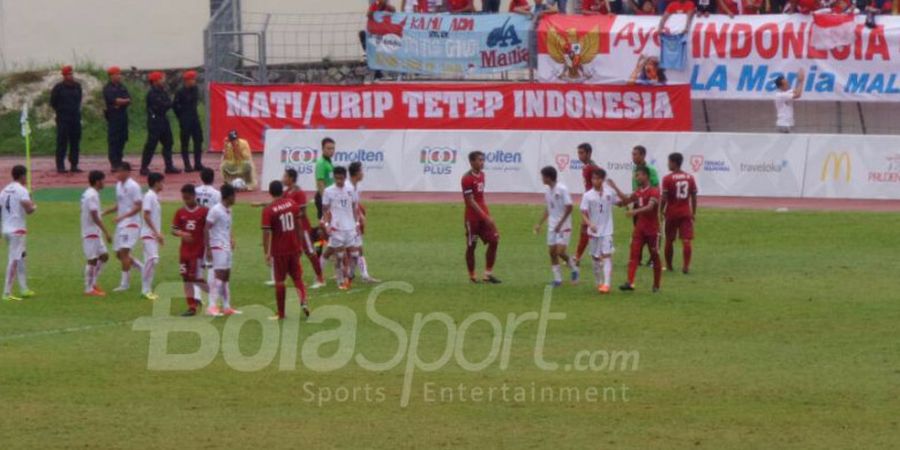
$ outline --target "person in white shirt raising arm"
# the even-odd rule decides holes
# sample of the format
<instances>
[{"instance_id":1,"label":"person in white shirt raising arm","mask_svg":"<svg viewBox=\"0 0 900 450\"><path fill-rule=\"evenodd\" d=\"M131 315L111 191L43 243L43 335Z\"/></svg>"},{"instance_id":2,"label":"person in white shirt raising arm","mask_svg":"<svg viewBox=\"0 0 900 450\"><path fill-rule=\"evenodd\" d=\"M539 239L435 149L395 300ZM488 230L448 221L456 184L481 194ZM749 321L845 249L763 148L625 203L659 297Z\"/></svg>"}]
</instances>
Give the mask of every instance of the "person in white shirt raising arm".
<instances>
[{"instance_id":1,"label":"person in white shirt raising arm","mask_svg":"<svg viewBox=\"0 0 900 450\"><path fill-rule=\"evenodd\" d=\"M804 89L805 81L805 71L802 69L797 72L797 79L794 88L791 89L789 80L783 76L778 76L775 80L777 91L775 95L776 121L776 128L779 133L792 133L795 124L794 115L794 101L801 97Z\"/></svg>"}]
</instances>

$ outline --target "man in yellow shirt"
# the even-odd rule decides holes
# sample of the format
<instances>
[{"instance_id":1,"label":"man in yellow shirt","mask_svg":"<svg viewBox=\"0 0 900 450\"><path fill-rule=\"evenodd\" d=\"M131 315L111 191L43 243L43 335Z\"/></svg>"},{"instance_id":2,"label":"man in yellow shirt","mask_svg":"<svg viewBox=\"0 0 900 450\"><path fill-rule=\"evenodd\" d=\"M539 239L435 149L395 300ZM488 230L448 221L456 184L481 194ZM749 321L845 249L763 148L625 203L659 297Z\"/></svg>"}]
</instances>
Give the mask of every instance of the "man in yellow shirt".
<instances>
[{"instance_id":1,"label":"man in yellow shirt","mask_svg":"<svg viewBox=\"0 0 900 450\"><path fill-rule=\"evenodd\" d=\"M248 142L246 140L239 138L236 130L230 131L226 140L220 168L222 176L226 183L231 184L237 189L242 190L251 190L255 189L257 180L251 152ZM243 183L234 181L241 179Z\"/></svg>"}]
</instances>

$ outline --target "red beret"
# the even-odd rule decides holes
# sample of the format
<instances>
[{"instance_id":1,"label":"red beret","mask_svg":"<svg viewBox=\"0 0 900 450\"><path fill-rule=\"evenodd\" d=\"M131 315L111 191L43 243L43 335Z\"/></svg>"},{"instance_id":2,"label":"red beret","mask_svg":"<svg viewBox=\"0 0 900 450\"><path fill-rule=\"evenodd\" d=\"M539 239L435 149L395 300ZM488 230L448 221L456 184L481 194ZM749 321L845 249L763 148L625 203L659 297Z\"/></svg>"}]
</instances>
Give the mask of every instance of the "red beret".
<instances>
[{"instance_id":1,"label":"red beret","mask_svg":"<svg viewBox=\"0 0 900 450\"><path fill-rule=\"evenodd\" d=\"M66 75L71 75L73 72L73 67L70 65L65 65L67 66L63 66L61 70L61 74L65 76Z\"/></svg>"},{"instance_id":2,"label":"red beret","mask_svg":"<svg viewBox=\"0 0 900 450\"><path fill-rule=\"evenodd\" d=\"M164 77L163 73L158 71L153 71L155 72L151 72L148 76L148 81L152 83L158 82L161 81Z\"/></svg>"},{"instance_id":3,"label":"red beret","mask_svg":"<svg viewBox=\"0 0 900 450\"><path fill-rule=\"evenodd\" d=\"M107 69L108 76L109 75L121 74L121 69L117 66L112 66Z\"/></svg>"},{"instance_id":4,"label":"red beret","mask_svg":"<svg viewBox=\"0 0 900 450\"><path fill-rule=\"evenodd\" d=\"M186 80L195 80L197 76L197 72L193 70L188 70L183 73L183 79Z\"/></svg>"}]
</instances>

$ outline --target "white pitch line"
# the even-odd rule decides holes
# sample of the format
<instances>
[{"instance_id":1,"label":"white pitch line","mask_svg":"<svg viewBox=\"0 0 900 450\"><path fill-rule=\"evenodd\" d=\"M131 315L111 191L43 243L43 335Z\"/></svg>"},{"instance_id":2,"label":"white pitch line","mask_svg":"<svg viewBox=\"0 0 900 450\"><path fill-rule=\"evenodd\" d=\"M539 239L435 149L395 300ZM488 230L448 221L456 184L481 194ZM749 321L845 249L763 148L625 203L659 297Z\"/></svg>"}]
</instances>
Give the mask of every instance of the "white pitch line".
<instances>
[{"instance_id":1,"label":"white pitch line","mask_svg":"<svg viewBox=\"0 0 900 450\"><path fill-rule=\"evenodd\" d=\"M133 324L134 320L111 322L89 325L71 327L31 332L4 336L0 336L0 342L5 342L15 340L54 335L89 331L117 326ZM310 300L333 297L341 295L348 295L352 293L365 291L367 289L353 289L344 292L340 291L328 293L319 296L311 297Z\"/></svg>"}]
</instances>

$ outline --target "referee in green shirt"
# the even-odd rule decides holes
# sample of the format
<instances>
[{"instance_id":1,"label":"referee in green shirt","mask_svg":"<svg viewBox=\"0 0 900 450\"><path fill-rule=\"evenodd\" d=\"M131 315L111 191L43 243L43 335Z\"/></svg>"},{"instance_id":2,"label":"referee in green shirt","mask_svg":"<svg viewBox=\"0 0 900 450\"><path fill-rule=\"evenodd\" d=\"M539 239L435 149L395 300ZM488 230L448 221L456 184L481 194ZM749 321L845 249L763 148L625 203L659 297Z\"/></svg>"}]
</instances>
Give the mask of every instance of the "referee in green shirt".
<instances>
[{"instance_id":1,"label":"referee in green shirt","mask_svg":"<svg viewBox=\"0 0 900 450\"><path fill-rule=\"evenodd\" d=\"M650 175L650 185L653 187L659 187L659 177L656 168L648 164L646 160L646 155L647 151L645 147L641 145L636 145L632 151L632 160L634 165L632 178L633 192L638 191L638 185L636 177L637 170L641 167L647 167Z\"/></svg>"},{"instance_id":2,"label":"referee in green shirt","mask_svg":"<svg viewBox=\"0 0 900 450\"><path fill-rule=\"evenodd\" d=\"M335 152L336 145L334 140L329 137L325 137L321 143L322 155L316 160L315 167L316 189L317 189L314 200L317 212L317 218L321 220L323 213L322 196L325 189L334 183L332 158Z\"/></svg>"}]
</instances>

